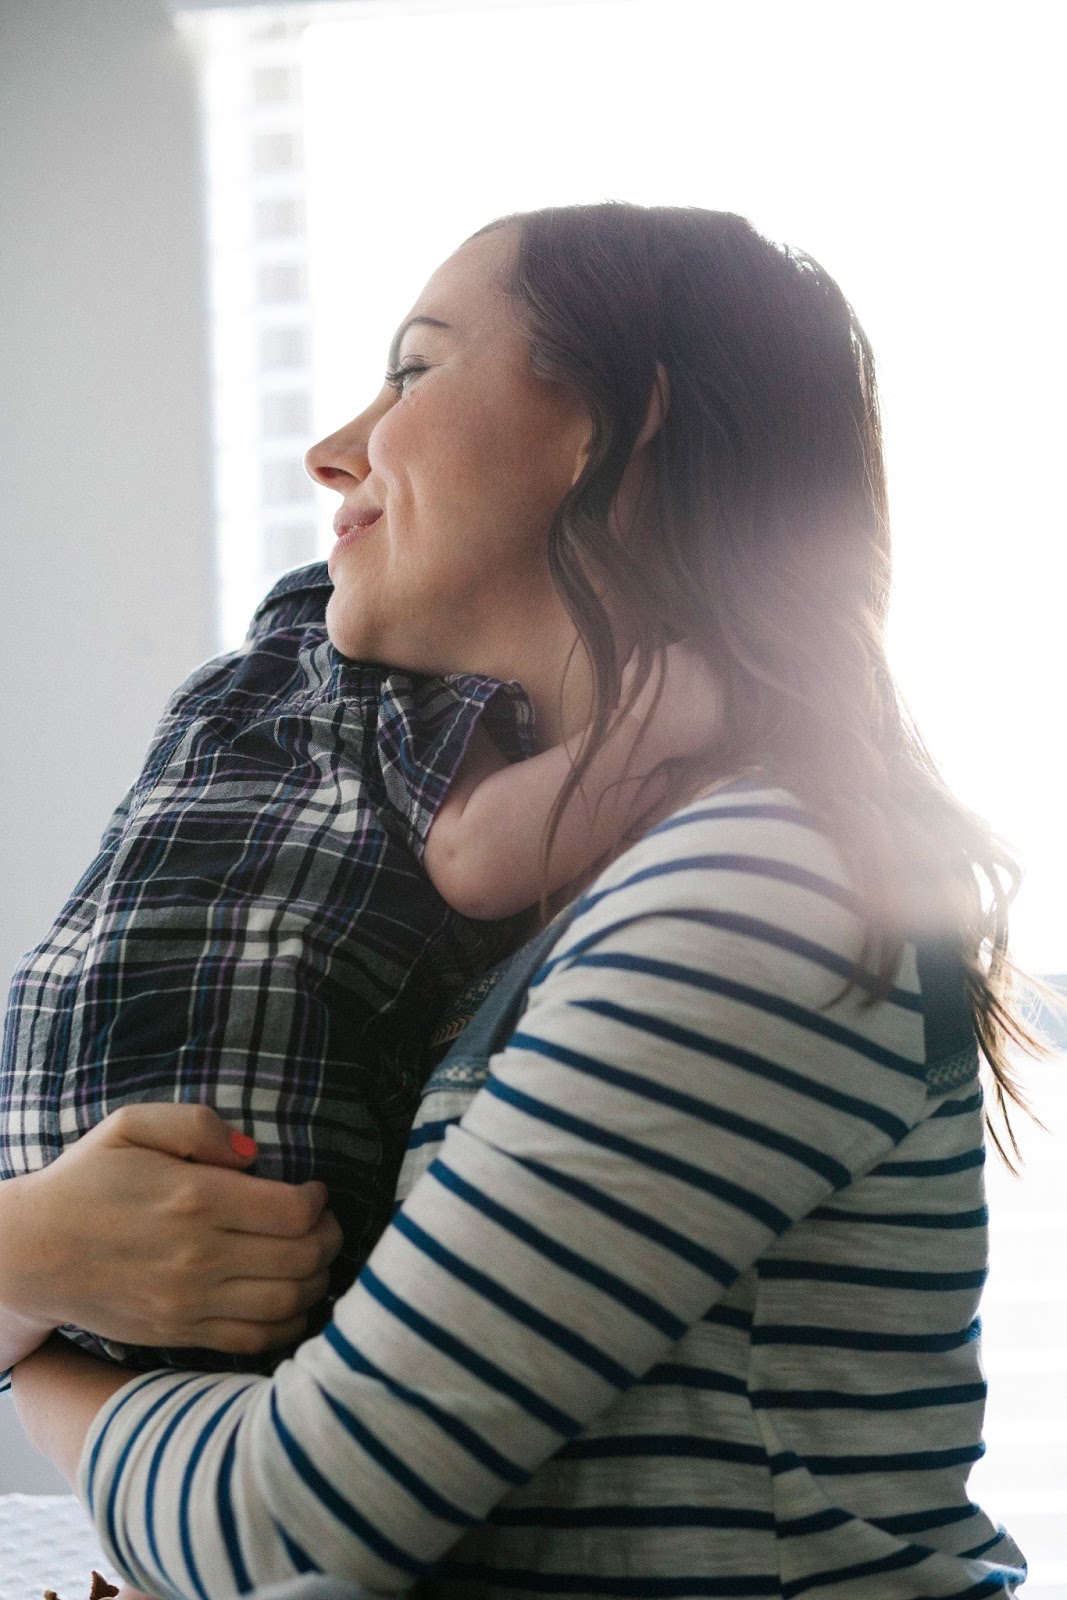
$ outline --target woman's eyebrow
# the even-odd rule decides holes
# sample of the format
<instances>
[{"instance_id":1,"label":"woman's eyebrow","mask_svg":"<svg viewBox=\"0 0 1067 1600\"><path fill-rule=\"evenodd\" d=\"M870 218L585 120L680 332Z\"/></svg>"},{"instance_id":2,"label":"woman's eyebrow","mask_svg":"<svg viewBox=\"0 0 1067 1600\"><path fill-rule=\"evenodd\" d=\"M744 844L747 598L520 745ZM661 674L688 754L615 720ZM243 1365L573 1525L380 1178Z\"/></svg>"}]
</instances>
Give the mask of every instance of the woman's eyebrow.
<instances>
[{"instance_id":1,"label":"woman's eyebrow","mask_svg":"<svg viewBox=\"0 0 1067 1600\"><path fill-rule=\"evenodd\" d=\"M433 317L422 315L415 315L408 319L397 332L390 346L388 356L388 364L391 369L396 366L403 337L410 327L417 325L426 325L449 330L453 326Z\"/></svg>"}]
</instances>

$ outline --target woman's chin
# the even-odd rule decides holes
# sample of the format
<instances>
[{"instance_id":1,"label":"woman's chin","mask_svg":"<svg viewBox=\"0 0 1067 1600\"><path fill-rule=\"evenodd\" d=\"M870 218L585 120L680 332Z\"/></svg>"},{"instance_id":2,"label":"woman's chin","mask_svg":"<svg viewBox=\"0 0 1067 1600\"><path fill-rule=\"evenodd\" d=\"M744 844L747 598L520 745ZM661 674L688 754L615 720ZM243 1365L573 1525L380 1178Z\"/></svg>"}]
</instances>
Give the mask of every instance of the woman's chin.
<instances>
[{"instance_id":1,"label":"woman's chin","mask_svg":"<svg viewBox=\"0 0 1067 1600\"><path fill-rule=\"evenodd\" d=\"M327 603L325 618L328 637L339 653L350 659L361 660L371 659L369 652L369 639L365 636L366 630L359 627L357 622L346 610L335 587Z\"/></svg>"}]
</instances>

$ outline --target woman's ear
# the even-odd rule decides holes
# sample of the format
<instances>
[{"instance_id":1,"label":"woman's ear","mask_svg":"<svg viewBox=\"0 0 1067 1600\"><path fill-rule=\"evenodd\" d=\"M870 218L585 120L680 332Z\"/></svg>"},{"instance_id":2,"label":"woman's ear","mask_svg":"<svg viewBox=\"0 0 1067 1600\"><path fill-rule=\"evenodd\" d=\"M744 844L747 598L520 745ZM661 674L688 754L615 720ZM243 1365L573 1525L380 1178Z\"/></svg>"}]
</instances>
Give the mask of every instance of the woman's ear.
<instances>
[{"instance_id":1,"label":"woman's ear","mask_svg":"<svg viewBox=\"0 0 1067 1600\"><path fill-rule=\"evenodd\" d=\"M592 445L592 429L590 425L586 430L583 440L576 454L574 471L572 476L571 487L578 481L587 464Z\"/></svg>"},{"instance_id":2,"label":"woman's ear","mask_svg":"<svg viewBox=\"0 0 1067 1600\"><path fill-rule=\"evenodd\" d=\"M657 360L656 371L644 420L640 431L633 447L634 454L652 439L662 426L669 408L669 383L666 371L662 363Z\"/></svg>"}]
</instances>

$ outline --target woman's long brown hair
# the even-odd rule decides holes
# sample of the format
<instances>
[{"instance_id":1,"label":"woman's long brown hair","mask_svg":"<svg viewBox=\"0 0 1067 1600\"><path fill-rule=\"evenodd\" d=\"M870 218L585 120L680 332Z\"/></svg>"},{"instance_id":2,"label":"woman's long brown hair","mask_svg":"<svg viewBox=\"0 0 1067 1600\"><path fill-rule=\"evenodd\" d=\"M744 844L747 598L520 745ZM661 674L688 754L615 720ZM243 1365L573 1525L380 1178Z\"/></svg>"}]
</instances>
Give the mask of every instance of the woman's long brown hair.
<instances>
[{"instance_id":1,"label":"woman's long brown hair","mask_svg":"<svg viewBox=\"0 0 1067 1600\"><path fill-rule=\"evenodd\" d=\"M861 325L833 279L808 254L767 241L741 216L704 210L609 203L517 213L479 231L514 228L518 244L509 291L528 335L534 371L579 393L592 419L592 444L585 468L558 509L549 534L550 571L592 663L594 717L556 811L545 847L617 713L621 678L613 616L636 642L637 670L628 702L632 704L667 643L681 638L702 653L726 690L725 734L713 757L724 775L756 765L798 794L823 824L847 865L864 910L865 941L853 979L874 1002L891 987L906 937L922 928L958 939L975 1026L1008 1142L1018 1157L1006 1102L1027 1107L1009 1059L1009 1044L1040 1048L1013 1003L1006 914L1020 874L1009 852L949 791L905 709L886 662L884 632L890 585L890 539L878 397L872 353ZM651 443L650 489L631 528L619 528L611 509L649 405L660 362L670 388L666 418ZM994 1125L992 1139L1012 1165Z\"/></svg>"}]
</instances>

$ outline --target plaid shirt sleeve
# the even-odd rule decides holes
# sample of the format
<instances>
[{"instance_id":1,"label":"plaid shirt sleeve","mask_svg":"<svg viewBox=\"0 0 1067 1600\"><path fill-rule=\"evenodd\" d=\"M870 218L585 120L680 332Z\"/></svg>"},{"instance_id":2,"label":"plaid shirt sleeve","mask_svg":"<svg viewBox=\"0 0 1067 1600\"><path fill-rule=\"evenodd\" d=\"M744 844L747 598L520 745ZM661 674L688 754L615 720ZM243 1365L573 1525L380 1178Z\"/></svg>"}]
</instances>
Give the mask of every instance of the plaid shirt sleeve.
<instances>
[{"instance_id":1,"label":"plaid shirt sleeve","mask_svg":"<svg viewBox=\"0 0 1067 1600\"><path fill-rule=\"evenodd\" d=\"M470 675L453 675L441 681L393 671L383 682L378 717L378 752L385 791L409 849L420 861L431 825L456 776L474 728L479 721L512 762L533 753L533 709L519 685Z\"/></svg>"}]
</instances>

